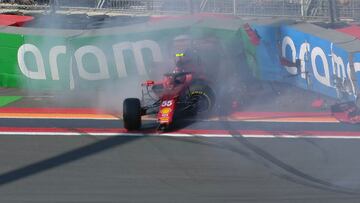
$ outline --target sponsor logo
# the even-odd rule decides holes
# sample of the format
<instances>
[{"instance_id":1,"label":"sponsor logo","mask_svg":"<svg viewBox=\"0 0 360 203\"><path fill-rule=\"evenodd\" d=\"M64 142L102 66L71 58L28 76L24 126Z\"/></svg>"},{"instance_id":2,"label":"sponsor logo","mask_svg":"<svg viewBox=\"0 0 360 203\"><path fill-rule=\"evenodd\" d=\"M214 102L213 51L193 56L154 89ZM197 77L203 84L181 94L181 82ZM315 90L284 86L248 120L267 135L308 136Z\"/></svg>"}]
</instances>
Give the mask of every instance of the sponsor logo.
<instances>
[{"instance_id":1,"label":"sponsor logo","mask_svg":"<svg viewBox=\"0 0 360 203\"><path fill-rule=\"evenodd\" d=\"M72 53L69 53L70 47L63 45L55 46L50 49L48 55L48 59L46 59L47 53L42 53L40 49L34 44L23 44L18 50L17 57L19 68L23 75L34 80L60 80L59 69L59 63L63 62L58 60L59 56L71 54L71 58L75 60L72 64L68 64L68 67L73 67L73 64L77 70L80 77L85 80L102 80L110 78L109 63L108 57L102 49L93 45L89 45L83 46L77 49ZM117 77L122 78L129 76L126 69L126 59L124 55L124 51L131 51L134 57L134 61L138 72L141 75L147 75L143 54L143 50L146 49L151 51L153 60L155 62L161 62L163 59L160 47L155 41L149 40L143 40L136 42L123 42L115 44L111 47L113 52L114 64L117 73ZM84 62L84 56L91 55L97 61L97 71L89 71ZM27 54L31 54L35 63L35 67L29 66L25 58ZM45 60L49 60L49 68L45 68ZM49 71L51 78L47 78L46 71ZM72 63L72 59L68 61Z\"/></svg>"},{"instance_id":2,"label":"sponsor logo","mask_svg":"<svg viewBox=\"0 0 360 203\"><path fill-rule=\"evenodd\" d=\"M161 117L163 118L159 118L159 122L162 123L167 123L171 120L170 119L169 117Z\"/></svg>"},{"instance_id":3,"label":"sponsor logo","mask_svg":"<svg viewBox=\"0 0 360 203\"><path fill-rule=\"evenodd\" d=\"M352 76L352 72L350 68L350 64L348 60L348 56L339 56L334 50L334 44L329 42L327 47L315 46L305 41L298 46L296 46L293 40L290 36L285 36L282 40L281 56L289 58L294 64L298 58L300 61L300 68L294 67L289 67L285 66L286 69L290 74L295 75L299 74L303 80L307 80L306 72L310 72L314 79L324 86L336 89L336 84L334 84L334 80L337 78L350 81L352 89L349 93L354 94L355 90L353 81L351 80ZM354 72L360 72L360 62L354 62ZM309 61L308 66L306 61ZM323 51L326 50L331 50L329 51Z\"/></svg>"},{"instance_id":4,"label":"sponsor logo","mask_svg":"<svg viewBox=\"0 0 360 203\"><path fill-rule=\"evenodd\" d=\"M163 116L165 115L168 116L168 114L172 111L171 108L162 108L164 109L160 109L162 110L160 111Z\"/></svg>"}]
</instances>

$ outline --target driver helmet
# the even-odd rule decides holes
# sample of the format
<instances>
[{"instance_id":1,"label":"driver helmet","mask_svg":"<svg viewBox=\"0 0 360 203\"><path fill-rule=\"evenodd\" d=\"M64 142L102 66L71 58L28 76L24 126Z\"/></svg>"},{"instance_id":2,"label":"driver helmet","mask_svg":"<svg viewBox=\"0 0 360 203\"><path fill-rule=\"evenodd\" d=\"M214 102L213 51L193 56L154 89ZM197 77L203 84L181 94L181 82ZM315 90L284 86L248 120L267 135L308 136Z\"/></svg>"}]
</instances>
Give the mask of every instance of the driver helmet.
<instances>
[{"instance_id":1,"label":"driver helmet","mask_svg":"<svg viewBox=\"0 0 360 203\"><path fill-rule=\"evenodd\" d=\"M185 52L177 53L175 56L175 63L177 68L184 69L190 65L195 62L196 57L197 57L195 52L189 49L188 48Z\"/></svg>"}]
</instances>

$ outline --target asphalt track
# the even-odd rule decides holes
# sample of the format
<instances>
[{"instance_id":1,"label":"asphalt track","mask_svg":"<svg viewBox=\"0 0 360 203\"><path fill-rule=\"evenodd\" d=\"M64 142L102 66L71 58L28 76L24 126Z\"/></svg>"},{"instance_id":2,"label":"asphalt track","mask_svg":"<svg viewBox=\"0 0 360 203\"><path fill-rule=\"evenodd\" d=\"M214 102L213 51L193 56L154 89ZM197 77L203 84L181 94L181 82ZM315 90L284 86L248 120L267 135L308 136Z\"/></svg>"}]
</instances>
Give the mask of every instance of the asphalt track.
<instances>
[{"instance_id":1,"label":"asphalt track","mask_svg":"<svg viewBox=\"0 0 360 203\"><path fill-rule=\"evenodd\" d=\"M60 113L40 112L40 118L35 119L23 112L24 117L13 118L5 108L0 116L0 127L2 134L0 138L0 202L360 202L360 160L358 156L360 152L360 125L350 125L328 120L330 122L310 122L298 117L298 121L291 119L287 122L277 120L273 121L256 118L252 120L238 120L214 119L210 121L189 120L182 122L177 131L169 134L160 134L150 130L154 127L152 119L144 121L144 130L149 134L125 132L119 119L104 115L100 118L84 114L77 119L67 119ZM222 137L218 132L228 135ZM43 114L49 115L47 119ZM93 136L96 131L98 136ZM76 117L75 112L71 116ZM87 115L87 119L81 117Z\"/></svg>"},{"instance_id":2,"label":"asphalt track","mask_svg":"<svg viewBox=\"0 0 360 203\"><path fill-rule=\"evenodd\" d=\"M88 99L71 100L68 106L64 104L64 100L47 95L32 95L0 108L0 202L125 202L302 202L360 202L360 161L358 157L360 150L360 126L340 123L327 112L315 111L307 106L317 95L312 97L304 93L293 95L294 91L286 89L279 95L262 103L262 97L252 102L246 110L259 112L241 112L225 117L214 118L208 121L198 120L187 120L180 123L172 133L159 133L154 130L154 119L146 118L141 132L126 132L118 115L91 109L91 105L84 105ZM5 89L2 95L24 95L20 93ZM265 112L269 110L280 112Z\"/></svg>"}]
</instances>

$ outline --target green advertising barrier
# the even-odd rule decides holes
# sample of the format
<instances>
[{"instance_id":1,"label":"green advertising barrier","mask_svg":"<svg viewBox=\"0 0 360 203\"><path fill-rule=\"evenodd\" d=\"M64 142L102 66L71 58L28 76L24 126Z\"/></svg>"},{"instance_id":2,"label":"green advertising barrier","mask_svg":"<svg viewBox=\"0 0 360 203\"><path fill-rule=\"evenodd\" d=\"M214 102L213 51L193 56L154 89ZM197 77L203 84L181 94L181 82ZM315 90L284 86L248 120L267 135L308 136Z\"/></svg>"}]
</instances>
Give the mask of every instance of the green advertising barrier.
<instances>
[{"instance_id":1,"label":"green advertising barrier","mask_svg":"<svg viewBox=\"0 0 360 203\"><path fill-rule=\"evenodd\" d=\"M20 83L20 76L21 76L18 70L17 59L17 55L18 49L24 42L22 35L0 33L0 62L1 66L0 77L0 86L3 87L16 87L20 86L19 81Z\"/></svg>"},{"instance_id":2,"label":"green advertising barrier","mask_svg":"<svg viewBox=\"0 0 360 203\"><path fill-rule=\"evenodd\" d=\"M161 72L173 68L174 53L182 46L187 43L183 36L187 36L192 39L191 43L200 49L199 53L204 60L205 66L214 66L219 64L219 60L227 54L235 56L249 50L249 54L245 53L247 59L251 58L253 47L248 41L246 34L242 29L243 21L237 20L206 18L207 19L165 20L157 22L138 24L129 26L94 30L61 30L7 27L0 29L0 62L1 66L0 77L0 86L5 87L16 87L40 89L58 89L63 90L81 88L90 88L113 81L124 81L133 77L154 78ZM248 59L251 68L256 69L256 64Z\"/></svg>"},{"instance_id":3,"label":"green advertising barrier","mask_svg":"<svg viewBox=\"0 0 360 203\"><path fill-rule=\"evenodd\" d=\"M69 46L68 39L72 36L76 36L80 31L69 31L65 32L61 30L36 29L28 28L6 27L0 30L0 62L1 66L0 77L0 85L3 87L16 87L38 89L64 89L69 87L69 67L70 61L69 52L65 52L58 46Z\"/></svg>"}]
</instances>

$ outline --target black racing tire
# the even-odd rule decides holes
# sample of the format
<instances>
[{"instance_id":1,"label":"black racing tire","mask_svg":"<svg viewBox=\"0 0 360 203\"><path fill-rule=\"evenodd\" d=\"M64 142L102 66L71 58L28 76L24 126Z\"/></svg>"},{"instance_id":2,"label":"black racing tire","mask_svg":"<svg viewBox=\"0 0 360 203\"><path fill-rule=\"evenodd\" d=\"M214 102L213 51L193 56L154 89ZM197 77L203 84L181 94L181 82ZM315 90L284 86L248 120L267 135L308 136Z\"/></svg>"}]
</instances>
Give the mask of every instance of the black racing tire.
<instances>
[{"instance_id":1,"label":"black racing tire","mask_svg":"<svg viewBox=\"0 0 360 203\"><path fill-rule=\"evenodd\" d=\"M209 86L205 85L192 85L194 86L190 86L189 97L189 101L195 103L195 106L193 110L192 108L193 114L194 114L198 116L203 117L209 116L212 112L214 108L215 104L215 94L211 88Z\"/></svg>"},{"instance_id":2,"label":"black racing tire","mask_svg":"<svg viewBox=\"0 0 360 203\"><path fill-rule=\"evenodd\" d=\"M130 130L139 130L141 126L141 107L140 100L137 98L128 98L124 100L123 105L123 120L125 129Z\"/></svg>"}]
</instances>

